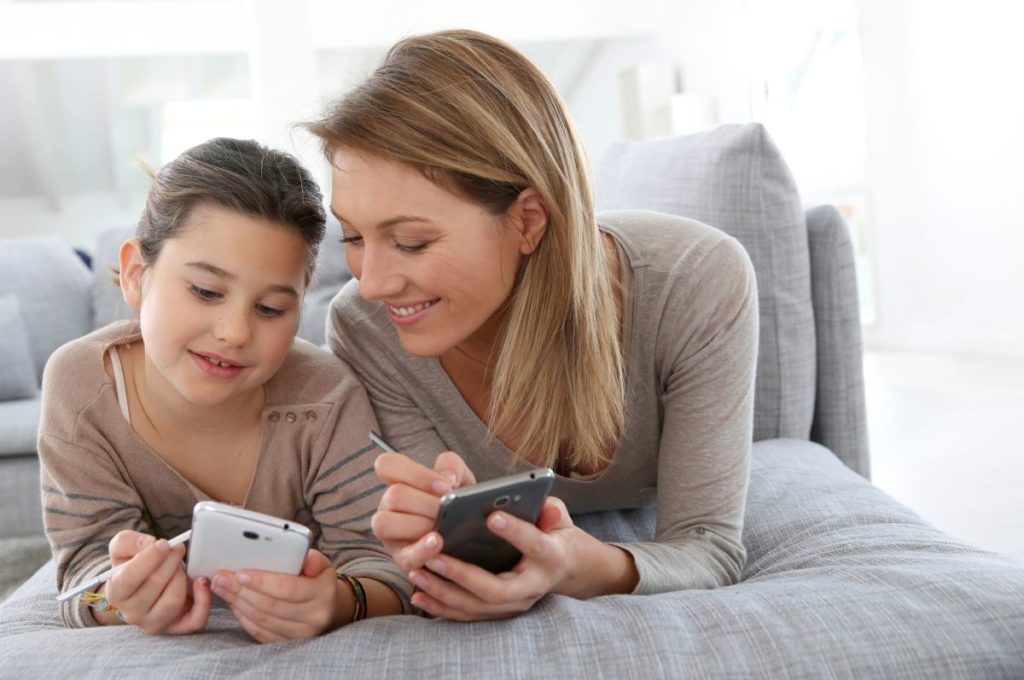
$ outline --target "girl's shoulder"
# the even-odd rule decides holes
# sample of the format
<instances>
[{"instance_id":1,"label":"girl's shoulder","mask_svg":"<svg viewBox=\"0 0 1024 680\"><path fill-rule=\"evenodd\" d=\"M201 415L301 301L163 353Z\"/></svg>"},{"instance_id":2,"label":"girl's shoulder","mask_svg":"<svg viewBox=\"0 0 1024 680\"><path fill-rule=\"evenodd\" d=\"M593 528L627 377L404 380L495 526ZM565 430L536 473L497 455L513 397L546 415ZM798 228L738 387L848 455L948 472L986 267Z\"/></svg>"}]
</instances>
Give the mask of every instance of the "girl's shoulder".
<instances>
[{"instance_id":1,"label":"girl's shoulder","mask_svg":"<svg viewBox=\"0 0 1024 680\"><path fill-rule=\"evenodd\" d=\"M305 402L338 401L347 393L355 389L362 390L362 385L349 365L330 351L300 338L296 338L280 368L267 384L269 398L276 403L299 401Z\"/></svg>"},{"instance_id":2,"label":"girl's shoulder","mask_svg":"<svg viewBox=\"0 0 1024 680\"><path fill-rule=\"evenodd\" d=\"M107 383L109 378L104 366L104 355L111 346L126 343L138 338L137 327L133 322L119 321L93 331L61 346L49 357L44 368L42 384L44 395L58 391L63 395L76 391L94 393L96 388Z\"/></svg>"}]
</instances>

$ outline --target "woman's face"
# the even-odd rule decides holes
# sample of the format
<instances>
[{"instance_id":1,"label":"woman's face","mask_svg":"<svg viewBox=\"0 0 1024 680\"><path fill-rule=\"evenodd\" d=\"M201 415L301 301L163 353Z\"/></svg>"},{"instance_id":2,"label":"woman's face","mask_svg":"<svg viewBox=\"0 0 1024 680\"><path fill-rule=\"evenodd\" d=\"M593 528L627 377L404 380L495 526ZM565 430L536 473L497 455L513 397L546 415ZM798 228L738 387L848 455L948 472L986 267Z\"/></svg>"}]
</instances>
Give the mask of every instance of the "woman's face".
<instances>
[{"instance_id":1,"label":"woman's face","mask_svg":"<svg viewBox=\"0 0 1024 680\"><path fill-rule=\"evenodd\" d=\"M532 249L514 220L489 214L483 206L437 186L412 166L343 148L333 155L332 210L341 223L347 261L365 299L384 303L405 350L416 356L437 357L458 346L488 352L499 321L497 314L511 293L522 257Z\"/></svg>"}]
</instances>

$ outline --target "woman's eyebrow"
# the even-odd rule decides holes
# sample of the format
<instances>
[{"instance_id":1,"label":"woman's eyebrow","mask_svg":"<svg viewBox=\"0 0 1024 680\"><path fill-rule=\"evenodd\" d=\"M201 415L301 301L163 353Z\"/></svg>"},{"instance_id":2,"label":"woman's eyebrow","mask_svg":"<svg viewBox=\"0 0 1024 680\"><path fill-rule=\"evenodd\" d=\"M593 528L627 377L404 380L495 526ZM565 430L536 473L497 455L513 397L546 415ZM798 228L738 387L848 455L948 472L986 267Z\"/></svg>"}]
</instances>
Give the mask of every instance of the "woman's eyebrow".
<instances>
[{"instance_id":1,"label":"woman's eyebrow","mask_svg":"<svg viewBox=\"0 0 1024 680\"><path fill-rule=\"evenodd\" d=\"M390 227L400 223L409 222L420 222L430 224L434 224L433 220L425 217L412 215L400 215L388 219L381 222L376 225L376 229L382 229ZM331 207L330 211L339 222L345 224L352 224L340 215Z\"/></svg>"}]
</instances>

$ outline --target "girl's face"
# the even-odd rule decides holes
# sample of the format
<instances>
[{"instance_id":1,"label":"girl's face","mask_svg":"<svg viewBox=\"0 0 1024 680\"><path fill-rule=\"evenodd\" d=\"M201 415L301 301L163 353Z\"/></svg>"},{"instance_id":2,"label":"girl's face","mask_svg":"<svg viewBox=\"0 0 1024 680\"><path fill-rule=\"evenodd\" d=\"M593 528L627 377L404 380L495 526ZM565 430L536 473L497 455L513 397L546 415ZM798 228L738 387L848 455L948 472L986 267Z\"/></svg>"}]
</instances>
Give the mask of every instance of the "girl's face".
<instances>
[{"instance_id":1,"label":"girl's face","mask_svg":"<svg viewBox=\"0 0 1024 680\"><path fill-rule=\"evenodd\" d=\"M292 229L270 221L204 203L194 208L187 222L175 237L166 240L154 264L144 266L135 240L122 246L121 275L126 302L138 308L145 355L146 389L199 406L242 403L276 373L290 348L297 328L305 275L305 247L301 236Z\"/></svg>"},{"instance_id":2,"label":"girl's face","mask_svg":"<svg viewBox=\"0 0 1024 680\"><path fill-rule=\"evenodd\" d=\"M532 228L531 215L521 219L490 215L481 205L437 186L412 166L342 148L333 155L332 211L341 223L347 261L365 299L383 302L404 347L412 355L435 358L463 343L481 342L483 350L490 348L503 304L510 296L522 258L534 248L540 237ZM522 210L522 195L509 213Z\"/></svg>"}]
</instances>

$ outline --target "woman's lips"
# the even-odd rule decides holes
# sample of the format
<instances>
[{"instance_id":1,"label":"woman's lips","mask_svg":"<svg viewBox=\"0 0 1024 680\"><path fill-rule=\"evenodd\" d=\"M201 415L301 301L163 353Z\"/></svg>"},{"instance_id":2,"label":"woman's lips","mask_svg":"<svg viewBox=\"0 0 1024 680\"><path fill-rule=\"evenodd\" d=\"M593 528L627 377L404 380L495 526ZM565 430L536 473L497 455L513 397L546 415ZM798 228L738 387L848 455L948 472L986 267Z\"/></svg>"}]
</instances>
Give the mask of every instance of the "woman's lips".
<instances>
[{"instance_id":1,"label":"woman's lips","mask_svg":"<svg viewBox=\"0 0 1024 680\"><path fill-rule=\"evenodd\" d=\"M432 307L438 303L441 299L434 299L428 301L405 305L398 305L386 304L389 316L393 322L399 325L408 325L416 323L426 315Z\"/></svg>"}]
</instances>

